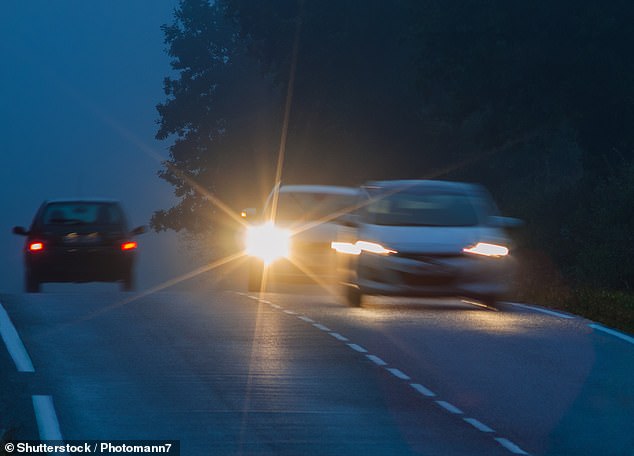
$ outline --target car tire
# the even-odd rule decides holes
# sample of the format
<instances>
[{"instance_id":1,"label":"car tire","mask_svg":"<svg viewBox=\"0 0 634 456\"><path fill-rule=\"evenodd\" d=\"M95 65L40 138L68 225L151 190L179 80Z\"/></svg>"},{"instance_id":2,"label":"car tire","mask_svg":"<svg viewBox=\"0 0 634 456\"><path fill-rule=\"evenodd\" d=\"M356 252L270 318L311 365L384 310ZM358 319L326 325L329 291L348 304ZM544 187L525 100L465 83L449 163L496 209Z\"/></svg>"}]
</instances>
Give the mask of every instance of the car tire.
<instances>
[{"instance_id":1,"label":"car tire","mask_svg":"<svg viewBox=\"0 0 634 456\"><path fill-rule=\"evenodd\" d=\"M347 286L345 291L346 299L347 304L351 307L360 307L362 303L363 294L357 286Z\"/></svg>"},{"instance_id":2,"label":"car tire","mask_svg":"<svg viewBox=\"0 0 634 456\"><path fill-rule=\"evenodd\" d=\"M41 283L37 275L31 272L27 272L25 276L25 291L28 293L37 293L41 292Z\"/></svg>"},{"instance_id":3,"label":"car tire","mask_svg":"<svg viewBox=\"0 0 634 456\"><path fill-rule=\"evenodd\" d=\"M249 266L248 277L248 291L254 292L258 292L262 290L262 284L264 268L262 263L254 261L251 261Z\"/></svg>"},{"instance_id":4,"label":"car tire","mask_svg":"<svg viewBox=\"0 0 634 456\"><path fill-rule=\"evenodd\" d=\"M127 273L123 280L121 284L121 290L125 292L129 292L134 291L135 286L134 285L134 277L132 272L128 272L130 273Z\"/></svg>"}]
</instances>

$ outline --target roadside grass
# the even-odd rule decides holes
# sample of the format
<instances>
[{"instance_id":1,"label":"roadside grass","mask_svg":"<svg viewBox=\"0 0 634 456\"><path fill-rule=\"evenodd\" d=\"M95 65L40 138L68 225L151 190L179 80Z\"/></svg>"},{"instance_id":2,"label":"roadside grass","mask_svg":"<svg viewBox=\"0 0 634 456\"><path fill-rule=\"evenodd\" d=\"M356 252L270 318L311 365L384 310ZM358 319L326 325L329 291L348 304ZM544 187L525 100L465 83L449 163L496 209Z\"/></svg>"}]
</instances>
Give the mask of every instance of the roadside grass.
<instances>
[{"instance_id":1,"label":"roadside grass","mask_svg":"<svg viewBox=\"0 0 634 456\"><path fill-rule=\"evenodd\" d=\"M514 298L520 301L534 304L575 314L629 334L634 334L634 292L619 291L587 287L571 284L565 280L556 268L542 256L533 255L524 258L517 284L517 291Z\"/></svg>"}]
</instances>

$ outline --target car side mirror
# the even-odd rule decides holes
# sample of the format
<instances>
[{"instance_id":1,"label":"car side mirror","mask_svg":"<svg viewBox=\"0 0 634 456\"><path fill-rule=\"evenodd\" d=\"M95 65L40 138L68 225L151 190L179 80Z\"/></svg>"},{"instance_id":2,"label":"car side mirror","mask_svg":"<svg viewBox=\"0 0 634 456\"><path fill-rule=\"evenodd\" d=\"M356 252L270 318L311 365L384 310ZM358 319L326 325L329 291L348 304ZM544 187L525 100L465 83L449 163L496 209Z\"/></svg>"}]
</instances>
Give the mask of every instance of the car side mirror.
<instances>
[{"instance_id":1,"label":"car side mirror","mask_svg":"<svg viewBox=\"0 0 634 456\"><path fill-rule=\"evenodd\" d=\"M512 217L496 216L490 216L489 219L489 224L494 227L511 229L514 228L519 228L525 225L523 220L516 218Z\"/></svg>"},{"instance_id":2,"label":"car side mirror","mask_svg":"<svg viewBox=\"0 0 634 456\"><path fill-rule=\"evenodd\" d=\"M145 233L147 230L148 229L144 226L139 226L137 227L131 231L131 234L134 235L139 235Z\"/></svg>"},{"instance_id":3,"label":"car side mirror","mask_svg":"<svg viewBox=\"0 0 634 456\"><path fill-rule=\"evenodd\" d=\"M14 226L12 230L13 234L26 236L27 235L29 234L27 230L25 230L25 228L21 226Z\"/></svg>"}]
</instances>

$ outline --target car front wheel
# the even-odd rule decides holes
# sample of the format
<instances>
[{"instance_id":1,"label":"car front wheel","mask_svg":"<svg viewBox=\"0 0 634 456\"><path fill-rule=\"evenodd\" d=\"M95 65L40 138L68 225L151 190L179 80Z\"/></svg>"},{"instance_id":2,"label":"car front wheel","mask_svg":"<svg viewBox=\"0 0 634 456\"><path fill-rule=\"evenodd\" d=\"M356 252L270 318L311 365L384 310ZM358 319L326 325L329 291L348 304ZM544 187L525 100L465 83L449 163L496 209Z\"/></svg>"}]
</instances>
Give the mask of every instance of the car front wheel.
<instances>
[{"instance_id":1,"label":"car front wheel","mask_svg":"<svg viewBox=\"0 0 634 456\"><path fill-rule=\"evenodd\" d=\"M249 265L248 278L248 291L254 292L261 291L262 287L263 275L264 268L262 263L252 259Z\"/></svg>"},{"instance_id":2,"label":"car front wheel","mask_svg":"<svg viewBox=\"0 0 634 456\"><path fill-rule=\"evenodd\" d=\"M38 277L35 273L27 271L25 277L25 291L28 293L39 293L41 290L41 283Z\"/></svg>"}]
</instances>

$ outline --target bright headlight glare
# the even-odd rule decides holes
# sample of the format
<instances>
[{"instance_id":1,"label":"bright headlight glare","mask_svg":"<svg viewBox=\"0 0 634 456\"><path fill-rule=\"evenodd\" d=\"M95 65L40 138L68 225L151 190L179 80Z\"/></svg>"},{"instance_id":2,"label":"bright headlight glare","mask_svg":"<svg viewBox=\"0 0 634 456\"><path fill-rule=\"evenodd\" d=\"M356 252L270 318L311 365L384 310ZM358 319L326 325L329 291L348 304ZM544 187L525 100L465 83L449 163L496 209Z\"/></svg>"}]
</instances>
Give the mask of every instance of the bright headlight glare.
<instances>
[{"instance_id":1,"label":"bright headlight glare","mask_svg":"<svg viewBox=\"0 0 634 456\"><path fill-rule=\"evenodd\" d=\"M357 241L355 245L362 251L366 252L371 253L386 255L396 253L398 251L387 248L380 244L374 242L362 241Z\"/></svg>"},{"instance_id":2,"label":"bright headlight glare","mask_svg":"<svg viewBox=\"0 0 634 456\"><path fill-rule=\"evenodd\" d=\"M277 259L289 256L290 244L290 232L275 226L272 222L261 225L249 227L246 232L245 243L245 251L248 255L260 258L265 264L269 264Z\"/></svg>"},{"instance_id":3,"label":"bright headlight glare","mask_svg":"<svg viewBox=\"0 0 634 456\"><path fill-rule=\"evenodd\" d=\"M355 255L359 255L361 252L361 248L356 245L356 244L348 242L337 242L333 241L331 244L331 248L335 250L336 252L346 254Z\"/></svg>"},{"instance_id":4,"label":"bright headlight glare","mask_svg":"<svg viewBox=\"0 0 634 456\"><path fill-rule=\"evenodd\" d=\"M500 245L482 242L480 242L471 247L464 248L463 252L479 255L490 257L503 257L508 255L509 251L507 247Z\"/></svg>"}]
</instances>

